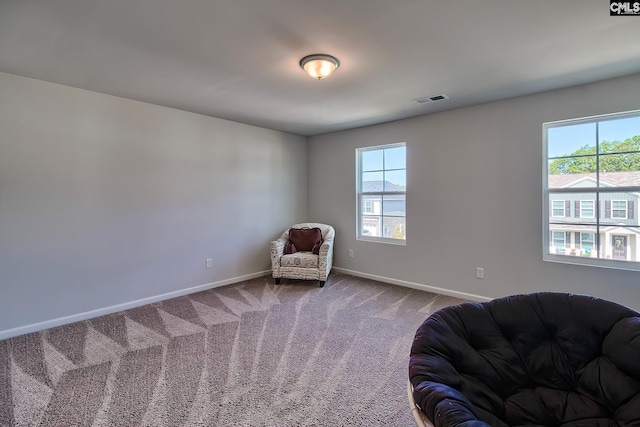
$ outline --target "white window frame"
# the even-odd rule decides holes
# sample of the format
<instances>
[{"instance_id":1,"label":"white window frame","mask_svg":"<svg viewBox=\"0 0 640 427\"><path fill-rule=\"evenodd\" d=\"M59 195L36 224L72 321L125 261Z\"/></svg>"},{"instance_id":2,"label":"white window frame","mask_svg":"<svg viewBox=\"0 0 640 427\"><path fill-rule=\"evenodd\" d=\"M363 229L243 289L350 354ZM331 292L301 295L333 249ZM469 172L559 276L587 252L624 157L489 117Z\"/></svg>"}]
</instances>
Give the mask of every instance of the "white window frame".
<instances>
[{"instance_id":1,"label":"white window frame","mask_svg":"<svg viewBox=\"0 0 640 427\"><path fill-rule=\"evenodd\" d=\"M564 218L565 216L566 205L566 201L564 200L553 200L552 203L552 216L556 218ZM558 209L561 209L562 213L561 215L556 215L555 211ZM558 208L554 205L557 203L562 203L562 204L561 208Z\"/></svg>"},{"instance_id":2,"label":"white window frame","mask_svg":"<svg viewBox=\"0 0 640 427\"><path fill-rule=\"evenodd\" d=\"M383 243L406 246L407 234L406 195L406 189L402 191L380 191L363 193L362 188L362 153L369 151L381 150L399 147L407 147L406 142L397 143L366 147L356 148L356 239L363 241ZM382 203L384 203L384 196L395 195L405 195L405 211L404 222L405 226L404 233L405 238L403 239L388 237L367 235L363 233L363 221L362 217L367 213L363 211L363 196L380 196ZM384 219L398 217L394 215L385 215L383 206L381 206L381 210L379 215L371 214L365 215L371 218L375 217L380 219L380 226L384 228ZM384 169L384 163L382 171L403 170L401 169ZM409 156L405 156L405 180L407 168L406 160Z\"/></svg>"},{"instance_id":3,"label":"white window frame","mask_svg":"<svg viewBox=\"0 0 640 427\"><path fill-rule=\"evenodd\" d=\"M611 200L611 219L627 219L628 217L628 204L627 200ZM624 203L624 208L622 209L614 209L614 203ZM614 215L614 211L624 212L624 216L616 216Z\"/></svg>"},{"instance_id":4,"label":"white window frame","mask_svg":"<svg viewBox=\"0 0 640 427\"><path fill-rule=\"evenodd\" d=\"M580 218L595 218L595 210L596 212L595 205L595 201L593 200L580 200ZM586 210L589 210L593 213L589 216L586 216L582 213ZM583 203L590 203L592 207L585 209L584 207ZM594 234L592 233L585 233L588 234Z\"/></svg>"},{"instance_id":5,"label":"white window frame","mask_svg":"<svg viewBox=\"0 0 640 427\"><path fill-rule=\"evenodd\" d=\"M622 192L627 193L640 193L640 185L617 187L602 185L598 185L600 171L596 169L596 187L549 188L548 177L549 160L548 153L548 132L550 128L572 125L594 123L596 127L595 135L596 147L599 142L597 136L599 123L606 121L640 117L640 110L587 117L583 118L543 123L542 128L542 204L543 260L546 261L578 265L583 265L624 270L640 271L640 262L628 260L617 260L605 258L604 254L600 252L605 250L601 243L604 234L599 229L610 226L601 211L604 207L599 203L606 198L602 195ZM549 244L552 244L550 230L554 224L550 224L554 217L550 213L550 194L568 194L595 194L595 221L590 221L588 225L594 227L594 246L591 257L576 257L553 253ZM596 151L595 158L602 155ZM613 219L613 203L612 205L611 219ZM626 215L628 218L628 205ZM609 242L604 242L605 247ZM595 165L599 165L598 160Z\"/></svg>"}]
</instances>

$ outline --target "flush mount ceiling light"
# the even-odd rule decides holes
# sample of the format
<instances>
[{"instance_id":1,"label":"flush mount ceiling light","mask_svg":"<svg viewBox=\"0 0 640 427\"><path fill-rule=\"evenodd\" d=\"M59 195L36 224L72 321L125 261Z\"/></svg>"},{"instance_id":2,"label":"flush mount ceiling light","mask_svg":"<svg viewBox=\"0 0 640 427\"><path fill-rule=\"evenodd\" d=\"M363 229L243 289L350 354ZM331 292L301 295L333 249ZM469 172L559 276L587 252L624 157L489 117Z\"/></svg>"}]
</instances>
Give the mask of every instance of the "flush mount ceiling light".
<instances>
[{"instance_id":1,"label":"flush mount ceiling light","mask_svg":"<svg viewBox=\"0 0 640 427\"><path fill-rule=\"evenodd\" d=\"M319 80L327 77L330 75L339 67L340 63L338 59L330 55L322 54L312 54L301 59L299 64L310 76Z\"/></svg>"}]
</instances>

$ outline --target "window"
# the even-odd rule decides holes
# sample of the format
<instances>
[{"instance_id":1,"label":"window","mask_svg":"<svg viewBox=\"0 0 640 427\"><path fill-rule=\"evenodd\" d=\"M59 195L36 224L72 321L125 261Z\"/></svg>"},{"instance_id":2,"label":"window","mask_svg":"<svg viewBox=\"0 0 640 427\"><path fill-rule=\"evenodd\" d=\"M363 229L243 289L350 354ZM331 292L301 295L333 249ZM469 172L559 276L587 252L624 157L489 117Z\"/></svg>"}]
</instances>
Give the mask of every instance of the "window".
<instances>
[{"instance_id":1,"label":"window","mask_svg":"<svg viewBox=\"0 0 640 427\"><path fill-rule=\"evenodd\" d=\"M565 232L561 232L555 231L553 233L553 245L555 248L557 252L562 251L564 251L564 248L566 243L565 236Z\"/></svg>"},{"instance_id":2,"label":"window","mask_svg":"<svg viewBox=\"0 0 640 427\"><path fill-rule=\"evenodd\" d=\"M638 220L637 210L640 199L640 111L631 112L547 123L543 124L543 260L623 269L640 270L640 224ZM570 216L570 208L574 208L574 215Z\"/></svg>"},{"instance_id":3,"label":"window","mask_svg":"<svg viewBox=\"0 0 640 427\"><path fill-rule=\"evenodd\" d=\"M371 200L364 200L363 203L363 213L366 214L373 214L374 212L374 202Z\"/></svg>"},{"instance_id":4,"label":"window","mask_svg":"<svg viewBox=\"0 0 640 427\"><path fill-rule=\"evenodd\" d=\"M579 212L576 212L576 217L581 218L593 218L595 217L594 202L593 200L580 200L579 203Z\"/></svg>"},{"instance_id":5,"label":"window","mask_svg":"<svg viewBox=\"0 0 640 427\"><path fill-rule=\"evenodd\" d=\"M613 200L611 203L611 217L613 218L622 219L626 219L627 217L627 201L623 201Z\"/></svg>"},{"instance_id":6,"label":"window","mask_svg":"<svg viewBox=\"0 0 640 427\"><path fill-rule=\"evenodd\" d=\"M357 167L357 204L358 208L357 223L357 239L362 240L400 244L406 243L406 147L405 143L356 149Z\"/></svg>"},{"instance_id":7,"label":"window","mask_svg":"<svg viewBox=\"0 0 640 427\"><path fill-rule=\"evenodd\" d=\"M553 203L553 214L552 212L553 217L564 217L565 215L565 201L563 200L553 200L552 205Z\"/></svg>"},{"instance_id":8,"label":"window","mask_svg":"<svg viewBox=\"0 0 640 427\"><path fill-rule=\"evenodd\" d=\"M592 233L580 233L580 247L585 250L585 254L588 253L590 254L594 247L595 235Z\"/></svg>"}]
</instances>

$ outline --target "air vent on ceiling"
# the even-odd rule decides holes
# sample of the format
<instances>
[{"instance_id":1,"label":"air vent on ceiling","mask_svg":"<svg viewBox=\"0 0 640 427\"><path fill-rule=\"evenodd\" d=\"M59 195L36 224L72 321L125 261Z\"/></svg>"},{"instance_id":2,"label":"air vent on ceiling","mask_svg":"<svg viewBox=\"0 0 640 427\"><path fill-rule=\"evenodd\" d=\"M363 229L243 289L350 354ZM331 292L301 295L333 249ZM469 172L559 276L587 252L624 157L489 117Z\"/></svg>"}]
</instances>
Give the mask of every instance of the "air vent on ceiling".
<instances>
[{"instance_id":1,"label":"air vent on ceiling","mask_svg":"<svg viewBox=\"0 0 640 427\"><path fill-rule=\"evenodd\" d=\"M415 99L414 100L414 101L420 104L429 103L444 100L449 98L447 95L443 94L439 94L437 95Z\"/></svg>"}]
</instances>

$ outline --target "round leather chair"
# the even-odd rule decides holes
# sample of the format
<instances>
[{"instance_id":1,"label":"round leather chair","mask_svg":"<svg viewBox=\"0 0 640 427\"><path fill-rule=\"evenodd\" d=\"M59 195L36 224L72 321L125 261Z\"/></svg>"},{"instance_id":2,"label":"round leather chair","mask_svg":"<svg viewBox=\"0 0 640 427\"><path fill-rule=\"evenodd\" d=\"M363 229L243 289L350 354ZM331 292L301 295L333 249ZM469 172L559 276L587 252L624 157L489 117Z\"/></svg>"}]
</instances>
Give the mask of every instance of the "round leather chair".
<instances>
[{"instance_id":1,"label":"round leather chair","mask_svg":"<svg viewBox=\"0 0 640 427\"><path fill-rule=\"evenodd\" d=\"M409 368L410 392L417 408L435 427L448 426L561 426L565 427L600 426L640 426L640 314L626 307L594 297L556 293L536 293L508 297L481 303L468 303L444 308L432 314L417 330L411 350Z\"/></svg>"}]
</instances>

